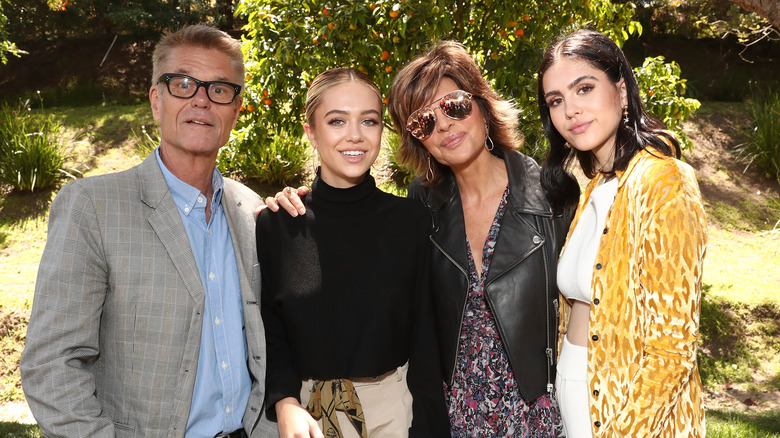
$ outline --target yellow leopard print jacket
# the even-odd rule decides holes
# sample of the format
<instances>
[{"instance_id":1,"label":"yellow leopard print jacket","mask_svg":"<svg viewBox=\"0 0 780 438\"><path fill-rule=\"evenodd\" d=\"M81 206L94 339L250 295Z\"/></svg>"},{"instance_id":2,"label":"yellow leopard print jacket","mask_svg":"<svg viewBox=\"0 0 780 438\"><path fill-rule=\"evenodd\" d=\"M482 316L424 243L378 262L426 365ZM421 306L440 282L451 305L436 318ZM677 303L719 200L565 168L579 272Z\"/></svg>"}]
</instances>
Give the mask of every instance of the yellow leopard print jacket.
<instances>
[{"instance_id":1,"label":"yellow leopard print jacket","mask_svg":"<svg viewBox=\"0 0 780 438\"><path fill-rule=\"evenodd\" d=\"M593 437L704 437L705 433L702 387L696 360L699 322L702 269L707 237L706 222L699 189L692 168L685 163L649 148L637 154L624 172L617 172L619 187L601 239L594 269L590 318L588 353L589 404ZM583 194L569 233L575 228L590 192L602 182L603 175L598 175L590 183ZM561 296L559 347L569 316L570 304Z\"/></svg>"}]
</instances>

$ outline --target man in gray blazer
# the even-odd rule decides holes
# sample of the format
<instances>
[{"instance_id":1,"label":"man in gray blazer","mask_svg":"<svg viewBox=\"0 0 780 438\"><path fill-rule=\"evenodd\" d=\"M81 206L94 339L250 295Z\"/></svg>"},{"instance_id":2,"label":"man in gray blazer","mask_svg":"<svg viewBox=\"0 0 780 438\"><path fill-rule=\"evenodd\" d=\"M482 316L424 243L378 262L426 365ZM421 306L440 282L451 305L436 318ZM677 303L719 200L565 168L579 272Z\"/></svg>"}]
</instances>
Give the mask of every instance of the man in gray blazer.
<instances>
[{"instance_id":1,"label":"man in gray blazer","mask_svg":"<svg viewBox=\"0 0 780 438\"><path fill-rule=\"evenodd\" d=\"M50 437L256 437L273 435L275 428L262 417L265 373L265 339L260 310L260 274L255 245L255 211L262 201L254 192L234 181L224 179L214 167L219 149L226 143L240 113L244 68L240 43L223 32L199 24L165 35L155 48L152 85L149 92L152 111L160 126L161 146L139 165L126 171L68 183L52 203L47 244L40 264L33 307L21 367L23 387L28 403L44 434Z\"/></svg>"}]
</instances>

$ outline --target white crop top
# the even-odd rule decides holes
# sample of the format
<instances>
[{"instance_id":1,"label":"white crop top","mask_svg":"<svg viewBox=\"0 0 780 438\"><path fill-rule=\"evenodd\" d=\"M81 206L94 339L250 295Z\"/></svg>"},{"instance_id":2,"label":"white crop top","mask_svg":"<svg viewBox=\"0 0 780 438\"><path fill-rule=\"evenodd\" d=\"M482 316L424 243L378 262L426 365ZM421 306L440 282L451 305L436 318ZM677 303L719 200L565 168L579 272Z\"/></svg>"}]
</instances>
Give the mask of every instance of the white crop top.
<instances>
[{"instance_id":1,"label":"white crop top","mask_svg":"<svg viewBox=\"0 0 780 438\"><path fill-rule=\"evenodd\" d=\"M608 213L614 201L618 186L618 178L613 178L594 189L591 194L576 226L559 260L557 271L557 286L565 298L572 300L576 300L590 303L592 296L592 280L596 256Z\"/></svg>"}]
</instances>

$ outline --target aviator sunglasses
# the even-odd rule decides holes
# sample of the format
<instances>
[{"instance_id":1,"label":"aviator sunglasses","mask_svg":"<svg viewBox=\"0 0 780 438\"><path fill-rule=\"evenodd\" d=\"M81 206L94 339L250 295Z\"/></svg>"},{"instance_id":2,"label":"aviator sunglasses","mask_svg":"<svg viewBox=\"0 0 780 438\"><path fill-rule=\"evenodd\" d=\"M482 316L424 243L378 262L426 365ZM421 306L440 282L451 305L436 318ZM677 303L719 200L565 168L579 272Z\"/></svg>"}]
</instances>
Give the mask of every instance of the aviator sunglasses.
<instances>
[{"instance_id":1,"label":"aviator sunglasses","mask_svg":"<svg viewBox=\"0 0 780 438\"><path fill-rule=\"evenodd\" d=\"M433 132L436 122L436 116L434 110L437 105L443 115L451 119L458 120L464 119L471 115L472 111L472 94L462 90L456 90L446 94L433 102L429 106L421 108L413 112L407 119L406 128L414 137L421 141L427 139Z\"/></svg>"}]
</instances>

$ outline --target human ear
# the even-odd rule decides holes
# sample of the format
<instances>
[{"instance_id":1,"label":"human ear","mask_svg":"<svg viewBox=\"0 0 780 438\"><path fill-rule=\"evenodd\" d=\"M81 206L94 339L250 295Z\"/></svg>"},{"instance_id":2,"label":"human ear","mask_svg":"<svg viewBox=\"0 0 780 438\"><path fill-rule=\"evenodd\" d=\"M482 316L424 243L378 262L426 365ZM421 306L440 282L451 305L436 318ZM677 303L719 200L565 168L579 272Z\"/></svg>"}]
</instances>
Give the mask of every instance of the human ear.
<instances>
[{"instance_id":1,"label":"human ear","mask_svg":"<svg viewBox=\"0 0 780 438\"><path fill-rule=\"evenodd\" d=\"M313 148L313 149L317 150L317 146L316 144L314 132L314 128L309 125L309 123L304 123L303 127L309 141Z\"/></svg>"}]
</instances>

